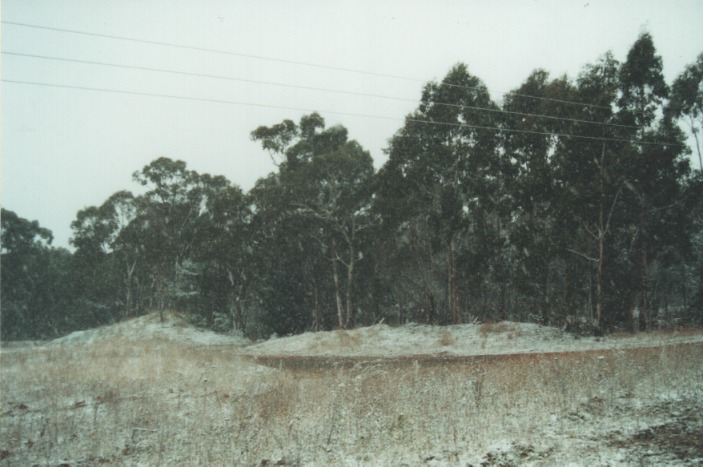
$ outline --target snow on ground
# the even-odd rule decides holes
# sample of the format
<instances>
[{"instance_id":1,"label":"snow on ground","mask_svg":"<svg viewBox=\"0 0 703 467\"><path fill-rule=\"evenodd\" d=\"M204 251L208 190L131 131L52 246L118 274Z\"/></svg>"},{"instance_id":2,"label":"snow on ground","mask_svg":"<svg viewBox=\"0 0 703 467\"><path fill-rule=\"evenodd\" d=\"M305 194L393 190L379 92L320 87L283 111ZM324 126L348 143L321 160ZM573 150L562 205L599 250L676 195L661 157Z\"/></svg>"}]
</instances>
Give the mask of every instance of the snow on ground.
<instances>
[{"instance_id":1,"label":"snow on ground","mask_svg":"<svg viewBox=\"0 0 703 467\"><path fill-rule=\"evenodd\" d=\"M86 345L103 341L109 338L119 338L128 340L161 339L185 342L205 346L241 346L245 354L253 356L314 356L393 357L436 354L461 356L574 351L606 349L623 349L635 347L698 342L703 342L703 332L682 332L678 331L625 334L602 337L579 337L556 328L530 323L505 322L446 326L433 326L412 323L394 327L383 324L349 330L310 332L292 336L272 338L255 344L238 334L221 334L193 327L184 316L176 312L166 312L162 323L158 313L152 313L114 324L72 333L48 342L4 343L2 350L6 352L21 345L54 346Z\"/></svg>"},{"instance_id":2,"label":"snow on ground","mask_svg":"<svg viewBox=\"0 0 703 467\"><path fill-rule=\"evenodd\" d=\"M347 331L311 332L283 338L275 338L248 347L246 352L254 356L348 356L393 357L408 355L426 355L441 354L462 356L513 353L553 352L625 348L694 342L703 342L703 334L665 333L640 333L601 338L595 337L578 337L555 328L528 323L499 322L501 323L469 324L442 327L413 324L395 327L382 324Z\"/></svg>"},{"instance_id":3,"label":"snow on ground","mask_svg":"<svg viewBox=\"0 0 703 467\"><path fill-rule=\"evenodd\" d=\"M183 316L175 312L165 312L163 323L158 313L152 313L107 326L75 332L52 341L48 345L57 346L64 346L76 344L90 344L103 341L109 338L123 338L127 340L135 340L159 338L170 340L183 341L203 345L234 345L243 346L249 344L249 340L237 335L230 335L218 334L211 331L198 329L188 324Z\"/></svg>"},{"instance_id":4,"label":"snow on ground","mask_svg":"<svg viewBox=\"0 0 703 467\"><path fill-rule=\"evenodd\" d=\"M589 465L700 465L703 461L703 347L674 345L703 341L703 331L653 332L594 338L577 338L558 329L531 324L506 322L439 327L412 324L396 327L381 324L360 329L310 333L252 343L242 337L195 329L178 313L167 313L163 323L155 313L108 326L74 333L48 343L3 347L0 356L2 419L0 426L0 465L63 464L82 465L108 463L139 465ZM599 358L540 358L525 364L507 359L496 365L471 364L398 367L377 362L347 368L300 371L260 366L250 356L400 357L414 355L466 355L557 352L593 349L624 349Z\"/></svg>"}]
</instances>

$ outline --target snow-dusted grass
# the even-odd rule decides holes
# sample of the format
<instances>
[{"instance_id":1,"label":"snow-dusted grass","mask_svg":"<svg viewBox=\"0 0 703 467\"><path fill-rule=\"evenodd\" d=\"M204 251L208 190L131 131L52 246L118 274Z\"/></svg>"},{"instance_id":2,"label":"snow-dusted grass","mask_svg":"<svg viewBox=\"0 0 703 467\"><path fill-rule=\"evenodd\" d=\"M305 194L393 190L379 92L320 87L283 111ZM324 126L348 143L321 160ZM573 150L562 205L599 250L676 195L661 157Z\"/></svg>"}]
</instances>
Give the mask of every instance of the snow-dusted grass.
<instances>
[{"instance_id":1,"label":"snow-dusted grass","mask_svg":"<svg viewBox=\"0 0 703 467\"><path fill-rule=\"evenodd\" d=\"M123 339L127 341L134 341L157 338L206 345L246 345L251 342L239 336L231 336L218 334L208 331L199 330L187 324L185 317L175 312L166 312L163 317L163 323L158 313L153 313L121 322L113 325L75 332L50 342L50 346L63 346L75 344L90 344L96 342L103 342L110 338Z\"/></svg>"},{"instance_id":2,"label":"snow-dusted grass","mask_svg":"<svg viewBox=\"0 0 703 467\"><path fill-rule=\"evenodd\" d=\"M644 346L691 342L703 342L703 333L663 332L632 334L624 334L602 338L590 337L578 337L555 328L528 323L499 322L495 323L472 324L442 327L412 324L394 328L383 324L357 329L310 333L283 338L272 339L247 347L247 353L256 356L274 355L279 356L340 356L396 357L400 356L441 354L458 356L465 355L576 351L615 348L622 349Z\"/></svg>"},{"instance_id":3,"label":"snow-dusted grass","mask_svg":"<svg viewBox=\"0 0 703 467\"><path fill-rule=\"evenodd\" d=\"M170 317L164 326L153 315L41 345L11 347L0 352L2 408L0 428L0 465L110 463L152 465L275 465L423 465L599 464L692 463L703 461L703 447L696 443L703 431L703 344L673 345L684 339L701 341L695 336L642 335L595 341L566 337L556 330L512 323L441 328L414 326L393 329L386 326L282 338L248 346L240 339L196 331ZM514 357L471 364L395 366L380 362L344 368L286 370L257 365L248 355L287 353L291 355L410 355L447 352L461 355L538 350L576 349L579 345L604 349L579 355ZM648 348L636 348L633 342L647 343Z\"/></svg>"}]
</instances>

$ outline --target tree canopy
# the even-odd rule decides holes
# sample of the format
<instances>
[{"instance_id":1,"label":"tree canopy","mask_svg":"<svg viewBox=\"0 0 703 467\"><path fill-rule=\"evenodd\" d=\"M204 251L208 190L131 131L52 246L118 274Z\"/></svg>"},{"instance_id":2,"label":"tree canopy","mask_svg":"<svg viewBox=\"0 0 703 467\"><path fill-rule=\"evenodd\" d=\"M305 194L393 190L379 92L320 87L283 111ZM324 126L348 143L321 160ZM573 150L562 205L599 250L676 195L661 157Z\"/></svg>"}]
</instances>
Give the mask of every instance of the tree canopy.
<instances>
[{"instance_id":1,"label":"tree canopy","mask_svg":"<svg viewBox=\"0 0 703 467\"><path fill-rule=\"evenodd\" d=\"M2 339L46 338L156 310L177 309L188 313L194 323L224 332L238 332L255 337L367 325L379 322L449 324L502 319L534 321L603 333L613 329L645 330L671 320L703 321L703 208L700 135L703 128L703 54L670 84L663 78L663 64L650 34L641 34L621 64L608 52L573 78L538 69L500 99L492 98L485 84L462 62L451 68L442 80L424 85L417 106L387 143L387 161L376 171L370 153L341 125L330 125L316 112L254 129L250 135L277 165L275 171L260 179L248 193L222 176L196 172L183 161L159 157L132 175L142 194L119 190L102 203L79 210L73 223L72 251L51 247L51 232L11 211L2 210ZM691 140L700 168L690 166Z\"/></svg>"}]
</instances>

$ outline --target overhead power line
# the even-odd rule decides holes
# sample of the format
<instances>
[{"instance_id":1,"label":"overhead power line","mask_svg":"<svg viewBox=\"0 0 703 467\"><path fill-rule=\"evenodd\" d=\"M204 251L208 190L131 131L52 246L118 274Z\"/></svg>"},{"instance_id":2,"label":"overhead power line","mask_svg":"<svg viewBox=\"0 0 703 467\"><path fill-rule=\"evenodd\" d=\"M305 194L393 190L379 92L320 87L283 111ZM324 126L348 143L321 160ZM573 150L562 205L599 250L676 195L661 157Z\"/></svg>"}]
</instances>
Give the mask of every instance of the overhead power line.
<instances>
[{"instance_id":1,"label":"overhead power line","mask_svg":"<svg viewBox=\"0 0 703 467\"><path fill-rule=\"evenodd\" d=\"M10 21L2 20L1 23L21 27L87 36L104 38L167 47L239 57L258 60L282 63L349 73L422 83L427 83L428 80L343 67L264 56L231 51L220 49L180 44L170 42L150 40L118 35L91 32ZM594 104L516 93L512 93L512 95L534 99L592 108L609 109L609 107ZM444 83L444 85L463 89L480 90L484 88Z\"/></svg>"},{"instance_id":2,"label":"overhead power line","mask_svg":"<svg viewBox=\"0 0 703 467\"><path fill-rule=\"evenodd\" d=\"M99 61L51 56L16 52L3 50L2 54L6 55L38 59L109 67L133 70L164 73L192 77L198 77L281 87L340 94L345 95L418 103L417 99L404 98L377 94L325 88L268 81L247 79L221 75L209 74L142 66L119 64ZM593 124L597 125L637 129L635 126L612 123L607 123L588 120L505 110L504 109L439 102L434 102L433 105L482 111L487 112L547 119L559 121L566 121L574 123Z\"/></svg>"},{"instance_id":3,"label":"overhead power line","mask_svg":"<svg viewBox=\"0 0 703 467\"><path fill-rule=\"evenodd\" d=\"M187 45L161 41L142 39L124 36L90 32L61 28L44 26L3 20L2 23L11 25L37 29L95 37L126 41L138 43L168 47L240 57L259 60L283 63L352 73L410 81L421 82L425 81L419 79L381 73L327 65L264 56L230 51L219 49Z\"/></svg>"},{"instance_id":4,"label":"overhead power line","mask_svg":"<svg viewBox=\"0 0 703 467\"><path fill-rule=\"evenodd\" d=\"M386 120L403 121L434 125L514 133L529 134L600 141L621 142L626 143L663 146L680 145L676 143L667 143L605 137L600 137L563 133L550 132L468 124L436 121L409 117L404 118L324 110L317 110L304 108L237 101L209 98L182 96L171 94L150 93L137 91L119 90L86 86L55 84L49 83L19 80L2 79L2 82L15 84L67 89L137 96L164 98L242 106L279 109L301 112L317 112L328 114Z\"/></svg>"},{"instance_id":5,"label":"overhead power line","mask_svg":"<svg viewBox=\"0 0 703 467\"><path fill-rule=\"evenodd\" d=\"M6 79L2 79L2 82L17 84L48 87L53 88L59 88L108 93L138 96L166 98L181 100L204 102L242 106L279 109L301 112L315 112L312 109L286 106L244 102L231 100L183 96L171 94L153 93L92 87L87 86L69 85ZM393 120L403 120L396 117L391 117L377 116L365 114L341 112L337 111L324 111L324 113L349 116Z\"/></svg>"}]
</instances>

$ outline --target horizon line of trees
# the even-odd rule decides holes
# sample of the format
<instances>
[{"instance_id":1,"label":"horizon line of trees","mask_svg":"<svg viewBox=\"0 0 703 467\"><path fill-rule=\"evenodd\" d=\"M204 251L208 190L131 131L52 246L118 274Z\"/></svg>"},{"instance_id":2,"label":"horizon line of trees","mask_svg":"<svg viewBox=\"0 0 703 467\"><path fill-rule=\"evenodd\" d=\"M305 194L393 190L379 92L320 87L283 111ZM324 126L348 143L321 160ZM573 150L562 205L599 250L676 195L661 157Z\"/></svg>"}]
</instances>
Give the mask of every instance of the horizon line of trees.
<instances>
[{"instance_id":1,"label":"horizon line of trees","mask_svg":"<svg viewBox=\"0 0 703 467\"><path fill-rule=\"evenodd\" d=\"M277 171L261 178L247 194L224 177L197 173L183 162L161 157L134 173L133 180L147 189L142 196L120 190L101 204L79 211L72 225L74 252L51 247L51 232L11 211L2 210L1 339L47 338L156 310L185 310L197 324L220 331L237 331L253 337L386 323L418 322L445 325L481 320L532 321L595 332L647 330L668 317L700 324L703 316L703 171L690 169L685 124L694 139L699 164L702 158L699 138L703 123L703 53L668 86L650 34L644 33L634 44L621 64L609 52L573 79L536 70L498 106L484 84L461 63L452 68L441 82L429 82L423 89L419 105L388 143L386 163L375 172L370 154L340 126L327 127L319 113L258 128L251 133L277 164Z\"/></svg>"}]
</instances>

